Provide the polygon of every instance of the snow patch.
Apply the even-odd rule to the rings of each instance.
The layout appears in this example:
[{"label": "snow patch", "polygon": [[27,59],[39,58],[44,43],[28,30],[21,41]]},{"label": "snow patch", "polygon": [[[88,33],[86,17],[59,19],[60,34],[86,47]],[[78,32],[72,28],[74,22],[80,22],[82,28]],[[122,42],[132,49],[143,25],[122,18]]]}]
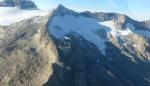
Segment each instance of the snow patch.
[{"label": "snow patch", "polygon": [[133,47],[137,47],[138,46],[134,44]]},{"label": "snow patch", "polygon": [[143,36],[147,38],[150,38],[150,31],[142,30],[142,27],[141,30],[136,30],[136,29],[133,24],[129,23],[127,23],[126,26],[127,29],[128,27],[130,31],[139,35]]},{"label": "snow patch", "polygon": [[113,21],[106,21],[102,22],[99,22],[100,24],[105,26],[109,28],[108,29],[104,29],[109,33],[114,37],[117,35],[117,30],[115,26]]},{"label": "snow patch", "polygon": [[[79,34],[84,37],[84,38],[90,42],[91,42],[96,45],[103,54],[104,56],[105,54],[105,49],[106,47],[105,42],[107,41],[107,37],[101,37],[103,36],[108,34],[108,33],[115,37],[124,37],[134,33],[134,34],[138,34],[143,36],[150,37],[150,32],[148,31],[136,30],[135,26],[131,23],[128,23],[126,24],[124,29],[117,29],[117,26],[116,26],[114,21],[113,20],[109,21],[99,22],[99,20],[92,18],[85,17],[81,16],[65,15],[63,16],[54,16],[51,22],[50,23],[49,28],[49,32],[57,38],[62,39],[69,39],[64,35],[67,34],[71,32],[74,32]],[[132,46],[136,47],[138,46],[134,45]],[[104,33],[103,31],[104,29]]]},{"label": "snow patch", "polygon": [[115,25],[113,20],[109,21],[100,22],[100,24],[106,26],[104,27],[109,27],[106,29],[104,29],[108,32],[106,33],[110,33],[113,37],[120,36],[120,35],[125,36],[131,34],[132,34],[135,29],[135,28],[131,23],[127,23],[125,30],[121,30],[117,29]]},{"label": "snow patch", "polygon": [[71,40],[70,37],[65,36],[64,39],[67,40]]},{"label": "snow patch", "polygon": [[126,30],[122,30],[118,31],[121,35],[125,36],[133,33],[128,27]]},{"label": "snow patch", "polygon": [[77,33],[84,37],[84,38],[90,42],[91,42],[98,46],[98,47],[103,54],[105,54],[105,46],[106,48],[105,42],[106,40],[101,38],[101,37],[94,32],[95,31],[99,31],[97,30],[101,29],[102,26],[100,25],[98,20],[91,18],[81,16],[77,17],[70,15],[66,15],[64,16],[55,16],[52,21],[53,22],[50,22],[49,30],[51,34],[55,36],[57,38],[63,39],[65,36],[65,34],[72,32],[72,31]]},{"label": "snow patch", "polygon": [[13,23],[18,22],[22,20],[28,19],[36,16],[43,16],[48,14],[49,13],[41,10],[21,10],[15,7],[0,7],[0,25],[9,25]]}]

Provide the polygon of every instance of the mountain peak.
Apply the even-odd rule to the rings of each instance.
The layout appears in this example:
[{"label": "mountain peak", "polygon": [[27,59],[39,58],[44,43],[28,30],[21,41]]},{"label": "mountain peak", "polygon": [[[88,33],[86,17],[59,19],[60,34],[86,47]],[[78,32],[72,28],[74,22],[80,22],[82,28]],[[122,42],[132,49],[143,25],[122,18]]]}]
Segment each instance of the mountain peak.
[{"label": "mountain peak", "polygon": [[29,0],[4,0],[0,2],[0,7],[18,7],[20,9],[37,9],[37,7],[35,3],[33,1]]},{"label": "mountain peak", "polygon": [[60,4],[54,9],[54,14],[57,15],[61,15],[73,13],[74,11],[69,9],[64,6]]},{"label": "mountain peak", "polygon": [[67,8],[61,4],[59,4],[56,8],[55,10],[63,12],[62,11],[64,12],[69,10],[71,10]]},{"label": "mountain peak", "polygon": [[58,9],[68,9],[66,7],[61,4],[60,4],[55,8]]}]

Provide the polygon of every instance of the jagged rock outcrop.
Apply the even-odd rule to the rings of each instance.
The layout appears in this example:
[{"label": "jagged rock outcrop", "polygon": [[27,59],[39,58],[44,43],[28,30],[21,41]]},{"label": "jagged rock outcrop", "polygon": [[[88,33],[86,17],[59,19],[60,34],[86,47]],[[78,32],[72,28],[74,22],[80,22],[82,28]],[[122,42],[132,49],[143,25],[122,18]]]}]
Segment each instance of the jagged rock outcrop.
[{"label": "jagged rock outcrop", "polygon": [[9,26],[3,27],[3,25],[0,29],[2,32],[0,42],[1,40],[0,49],[0,85],[3,86],[42,86],[42,84],[46,82],[53,71],[52,67],[52,63],[55,63],[57,59],[57,51],[54,44],[53,45],[53,41],[45,34],[44,33],[46,26],[47,17],[37,17],[17,23],[16,23]]}]

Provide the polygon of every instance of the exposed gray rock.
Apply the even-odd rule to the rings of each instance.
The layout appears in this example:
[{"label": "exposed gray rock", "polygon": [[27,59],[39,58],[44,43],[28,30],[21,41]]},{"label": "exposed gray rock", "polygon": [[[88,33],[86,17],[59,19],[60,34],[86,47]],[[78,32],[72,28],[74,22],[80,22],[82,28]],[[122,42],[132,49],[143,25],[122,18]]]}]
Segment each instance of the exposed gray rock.
[{"label": "exposed gray rock", "polygon": [[[7,31],[6,33],[4,29],[4,38],[0,38],[3,43],[1,44],[0,53],[0,85],[3,86],[40,86],[47,81],[49,76],[50,76],[53,71],[52,67],[51,69],[52,63],[56,62],[57,58],[57,52],[55,48],[55,46],[50,38],[44,34],[45,28],[44,30],[48,18],[46,17],[37,17],[17,23],[12,25],[8,27],[3,27],[8,30],[11,29],[11,31]],[[39,23],[36,21],[40,21]],[[1,29],[3,28],[2,26]]]}]

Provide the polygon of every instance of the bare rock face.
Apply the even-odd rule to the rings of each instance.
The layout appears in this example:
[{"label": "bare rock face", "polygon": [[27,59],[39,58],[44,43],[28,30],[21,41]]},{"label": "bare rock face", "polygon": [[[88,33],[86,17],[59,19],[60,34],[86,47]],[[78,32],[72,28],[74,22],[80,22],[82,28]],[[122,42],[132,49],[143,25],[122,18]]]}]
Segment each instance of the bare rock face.
[{"label": "bare rock face", "polygon": [[[68,9],[60,5],[53,13],[53,17],[48,20],[50,29],[55,29],[56,33],[51,33],[52,30],[49,31],[58,51],[59,57],[58,63],[53,64],[53,69],[54,69],[52,74],[49,78],[48,82],[43,85],[45,86],[150,86],[150,70],[149,72],[150,65],[150,52],[149,31],[149,25],[148,27],[149,22],[144,22],[146,23],[136,21],[123,14],[98,12],[94,13],[88,12],[84,12],[78,13]],[[100,36],[104,36],[105,40],[106,40],[105,45],[106,45],[105,54],[100,50],[99,50],[97,45],[92,42],[87,40],[83,33],[79,30],[79,32],[74,29],[85,29],[85,33],[88,27],[83,27],[91,24],[86,24],[82,22],[82,28],[80,28],[80,24],[79,24],[75,18],[79,19],[80,18],[91,18],[96,19],[99,23],[109,21],[113,22],[112,26],[114,27],[110,27],[108,23],[101,28],[115,30],[113,28],[117,31],[127,31],[127,29],[131,29],[131,33],[126,35],[121,35],[113,36],[102,30],[100,32],[96,32]],[[72,31],[69,30],[66,34],[60,37],[62,31],[66,32],[66,29],[71,29]],[[75,21],[71,20],[72,15]],[[64,19],[62,19],[67,16],[71,16]],[[68,28],[67,25],[73,26]],[[57,27],[50,27],[54,25]],[[71,21],[74,24],[70,24]],[[57,22],[54,23],[54,21],[59,21]],[[105,26],[109,28],[105,28]]]},{"label": "bare rock face", "polygon": [[[4,42],[0,44],[0,71],[0,85],[3,86],[40,86],[47,81],[49,77],[53,71],[52,67],[51,69],[52,63],[56,62],[57,58],[57,52],[55,46],[50,38],[45,34],[44,33],[44,29],[46,26],[47,16],[46,18],[42,17],[43,18],[37,17],[31,19],[14,24],[8,27],[1,27],[0,29],[3,30],[3,34],[0,34],[5,38],[1,38],[1,42]],[[11,29],[12,32],[8,33],[6,33]]]}]

